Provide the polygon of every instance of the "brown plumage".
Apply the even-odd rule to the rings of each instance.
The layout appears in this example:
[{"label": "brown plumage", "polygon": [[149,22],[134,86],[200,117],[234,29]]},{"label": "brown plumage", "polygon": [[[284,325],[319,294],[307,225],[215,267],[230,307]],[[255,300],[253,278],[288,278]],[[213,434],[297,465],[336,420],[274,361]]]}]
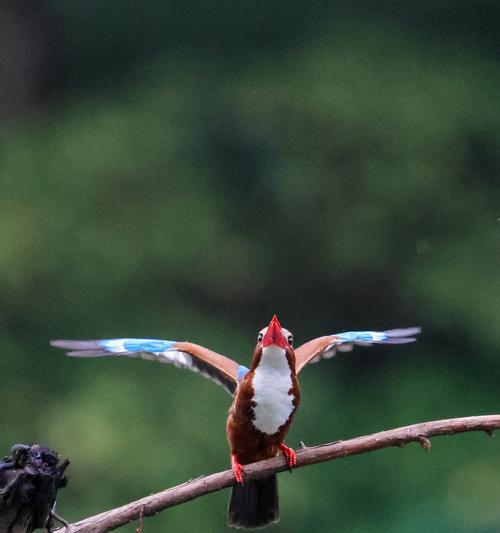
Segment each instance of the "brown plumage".
[{"label": "brown plumage", "polygon": [[289,392],[293,399],[294,408],[289,417],[276,433],[270,435],[257,430],[253,423],[255,416],[253,409],[255,407],[254,396],[253,378],[262,353],[262,347],[258,345],[255,350],[251,369],[245,376],[237,389],[235,398],[229,412],[226,429],[232,455],[236,455],[241,464],[249,464],[261,460],[276,456],[279,450],[278,446],[282,443],[290,427],[294,415],[300,403],[300,392],[298,380],[295,371],[295,356],[291,347],[287,348],[286,355],[290,368],[292,386]]},{"label": "brown plumage", "polygon": [[[268,327],[261,332],[262,340],[257,344],[253,356],[251,368],[237,388],[235,398],[230,410],[227,425],[227,435],[230,446],[233,470],[239,483],[233,488],[228,513],[228,526],[251,528],[263,526],[279,519],[277,480],[275,475],[259,480],[244,483],[242,465],[277,456],[280,450],[284,453],[290,468],[294,466],[296,461],[295,453],[283,443],[300,401],[299,385],[295,370],[295,357],[289,333],[282,329],[275,316]],[[256,373],[260,367],[262,372],[269,371],[261,365],[264,350],[266,350],[266,364],[271,370],[270,382]],[[266,387],[272,388],[274,374],[278,385],[287,388],[276,395],[272,390],[267,391]],[[260,401],[265,412],[258,411]],[[285,339],[287,333],[290,340]]]}]

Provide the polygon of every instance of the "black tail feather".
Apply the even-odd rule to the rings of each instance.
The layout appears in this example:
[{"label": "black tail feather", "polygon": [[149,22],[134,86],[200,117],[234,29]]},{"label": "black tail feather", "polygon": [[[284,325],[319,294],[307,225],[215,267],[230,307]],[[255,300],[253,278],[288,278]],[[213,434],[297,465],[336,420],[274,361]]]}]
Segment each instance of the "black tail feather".
[{"label": "black tail feather", "polygon": [[257,528],[279,521],[279,507],[277,483],[277,476],[273,475],[266,478],[247,482],[243,485],[238,484],[233,487],[229,504],[228,513],[228,526],[239,528]]}]

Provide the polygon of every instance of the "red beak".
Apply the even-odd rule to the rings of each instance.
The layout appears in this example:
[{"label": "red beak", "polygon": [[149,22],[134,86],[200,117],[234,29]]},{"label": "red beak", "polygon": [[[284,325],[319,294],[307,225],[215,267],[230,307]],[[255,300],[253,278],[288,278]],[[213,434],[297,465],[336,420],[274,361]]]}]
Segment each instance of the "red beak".
[{"label": "red beak", "polygon": [[262,347],[267,347],[273,345],[278,346],[285,349],[288,347],[288,343],[283,334],[281,326],[276,315],[274,315],[263,338],[262,343]]}]

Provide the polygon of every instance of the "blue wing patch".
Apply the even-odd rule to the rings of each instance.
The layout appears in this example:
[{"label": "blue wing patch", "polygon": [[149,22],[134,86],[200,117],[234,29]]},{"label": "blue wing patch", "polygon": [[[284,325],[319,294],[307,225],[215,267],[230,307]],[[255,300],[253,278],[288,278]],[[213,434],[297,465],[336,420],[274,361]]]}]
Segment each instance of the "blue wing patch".
[{"label": "blue wing patch", "polygon": [[370,343],[393,344],[402,344],[416,341],[415,335],[421,333],[421,328],[417,327],[413,327],[411,328],[404,328],[388,330],[380,332],[374,331],[358,331],[335,334],[334,337],[336,337],[343,343]]},{"label": "blue wing patch", "polygon": [[383,332],[363,331],[347,332],[338,334],[335,336],[339,337],[342,342],[354,342],[358,341],[365,342],[379,342],[383,341],[387,339],[387,335]]},{"label": "blue wing patch", "polygon": [[143,339],[121,338],[119,339],[107,339],[99,341],[98,345],[108,351],[114,353],[133,352],[151,352],[153,353],[165,351],[173,347],[178,342],[158,339]]},{"label": "blue wing patch", "polygon": [[245,376],[249,371],[249,369],[243,365],[239,365],[238,369],[237,374],[238,383],[242,381]]}]

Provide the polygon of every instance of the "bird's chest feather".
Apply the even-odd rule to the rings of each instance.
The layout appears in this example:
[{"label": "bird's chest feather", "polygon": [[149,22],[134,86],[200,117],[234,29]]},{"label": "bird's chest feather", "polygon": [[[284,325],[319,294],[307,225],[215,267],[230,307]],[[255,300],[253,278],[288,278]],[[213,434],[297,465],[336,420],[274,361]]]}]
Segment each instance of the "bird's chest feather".
[{"label": "bird's chest feather", "polygon": [[293,384],[289,365],[285,355],[273,352],[271,348],[263,354],[259,365],[255,370],[252,380],[252,385],[254,390],[253,405],[253,418],[252,422],[256,429],[269,435],[275,434],[289,419],[295,410],[294,395],[292,391]]}]

